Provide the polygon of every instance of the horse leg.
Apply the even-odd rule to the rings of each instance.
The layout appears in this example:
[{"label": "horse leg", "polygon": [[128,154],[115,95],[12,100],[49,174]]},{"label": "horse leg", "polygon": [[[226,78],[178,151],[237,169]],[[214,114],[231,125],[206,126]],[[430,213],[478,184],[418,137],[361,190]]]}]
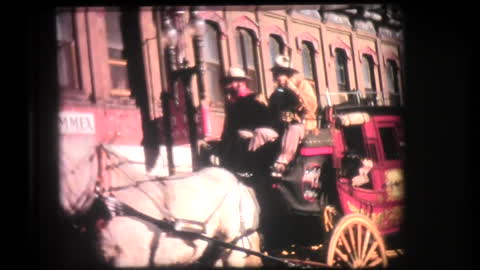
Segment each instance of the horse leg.
[{"label": "horse leg", "polygon": [[203,240],[186,240],[163,231],[154,225],[137,218],[129,217],[116,217],[108,222],[107,226],[100,231],[100,250],[104,260],[116,267],[146,267],[176,265],[186,265],[195,262],[204,252],[208,244]]},{"label": "horse leg", "polygon": [[[230,206],[223,209],[227,210],[223,212],[221,223],[221,227],[226,234],[225,237],[225,241],[229,242],[238,237],[240,233],[244,230],[256,228],[258,225],[259,211],[258,204],[256,201],[254,192],[250,189],[242,185],[237,189],[238,193],[230,201]],[[230,267],[262,267],[262,262],[258,256],[248,255],[243,252],[235,250],[230,250],[222,256],[222,265]],[[247,249],[258,252],[260,252],[261,242],[260,236],[257,231],[246,236],[242,237],[236,241],[235,245]]]},{"label": "horse leg", "polygon": [[[230,267],[262,267],[262,261],[260,257],[253,255],[248,255],[240,251],[233,250],[229,251],[223,260],[225,265],[227,265]],[[260,238],[259,233],[255,232],[250,235],[239,239],[235,245],[253,251],[260,252]]]},{"label": "horse leg", "polygon": [[106,262],[111,264],[116,267],[144,267],[148,266],[149,260],[149,253],[150,241],[154,236],[154,232],[148,229],[145,224],[135,219],[124,217],[116,217],[108,222],[107,226],[100,231],[100,252]]}]

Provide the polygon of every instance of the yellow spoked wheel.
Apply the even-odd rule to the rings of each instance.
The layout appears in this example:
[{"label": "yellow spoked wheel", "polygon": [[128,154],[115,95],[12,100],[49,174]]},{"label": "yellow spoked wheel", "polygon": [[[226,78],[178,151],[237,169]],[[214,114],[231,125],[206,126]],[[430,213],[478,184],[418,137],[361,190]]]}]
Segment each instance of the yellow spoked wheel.
[{"label": "yellow spoked wheel", "polygon": [[366,216],[359,214],[351,214],[340,219],[333,232],[329,244],[327,256],[327,264],[330,266],[355,269],[362,268],[368,268],[381,267],[386,268],[388,264],[384,242],[380,233],[376,227]]}]

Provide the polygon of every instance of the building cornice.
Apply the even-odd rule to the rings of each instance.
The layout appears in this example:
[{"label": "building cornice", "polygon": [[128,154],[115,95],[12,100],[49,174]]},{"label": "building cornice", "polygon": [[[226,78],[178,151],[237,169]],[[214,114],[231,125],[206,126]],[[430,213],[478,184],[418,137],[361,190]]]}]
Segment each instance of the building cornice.
[{"label": "building cornice", "polygon": [[275,13],[271,11],[266,11],[260,10],[261,14],[265,16],[277,19],[285,20],[287,16],[288,15],[283,15],[276,13]]},{"label": "building cornice", "polygon": [[348,30],[349,29],[341,28],[337,28],[331,25],[325,25],[325,30],[335,33],[343,35],[346,35],[351,36],[353,32]]},{"label": "building cornice", "polygon": [[398,38],[396,34],[396,31],[390,28],[385,27],[383,26],[379,26],[378,29],[378,36],[380,39],[391,40],[398,40]]},{"label": "building cornice", "polygon": [[351,29],[352,27],[349,17],[347,15],[343,15],[333,12],[324,12],[322,22],[327,23],[331,23],[337,25],[338,25]]},{"label": "building cornice", "polygon": [[374,25],[371,21],[365,20],[360,20],[356,19],[352,21],[354,22],[353,30],[357,32],[362,32],[373,35],[375,36],[377,33],[375,29]]},{"label": "building cornice", "polygon": [[318,20],[318,22],[315,22],[315,20],[309,20],[306,18],[301,18],[292,16],[292,22],[300,24],[317,28],[319,28],[321,24],[321,20]]}]

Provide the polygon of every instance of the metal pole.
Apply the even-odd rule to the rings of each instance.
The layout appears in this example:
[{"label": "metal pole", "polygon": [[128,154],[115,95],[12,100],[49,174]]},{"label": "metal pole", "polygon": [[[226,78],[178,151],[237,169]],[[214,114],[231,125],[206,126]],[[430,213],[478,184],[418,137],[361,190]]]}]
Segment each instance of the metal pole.
[{"label": "metal pole", "polygon": [[203,53],[203,49],[204,45],[203,36],[198,35],[194,35],[194,49],[195,65],[197,73],[197,79],[199,95],[199,102],[201,106],[203,101],[205,100],[205,87],[204,80],[205,66]]},{"label": "metal pole", "polygon": [[[167,155],[168,163],[169,175],[175,174],[175,166],[173,158],[173,140],[172,136],[171,115],[171,110],[170,101],[172,97],[172,92],[175,92],[174,87],[174,83],[173,72],[175,69],[175,47],[169,45],[167,49],[167,68],[168,88],[166,91],[162,91],[161,100],[162,98],[163,118],[163,122],[165,130],[165,134]],[[169,19],[168,19],[164,13],[165,19],[164,24],[167,25],[171,23]]]},{"label": "metal pole", "polygon": [[196,71],[195,67],[188,68],[188,63],[185,58],[182,64],[182,68],[177,71],[183,86],[185,95],[185,103],[187,112],[187,117],[189,132],[189,141],[191,149],[192,165],[192,170],[195,171],[199,169],[198,158],[199,160],[197,147],[198,136],[197,132],[196,109],[194,105],[191,88],[191,80],[193,75]]},{"label": "metal pole", "polygon": [[198,149],[197,151],[198,143],[197,125],[196,118],[196,110],[193,103],[192,93],[190,85],[191,79],[190,75],[188,85],[183,86],[185,87],[185,97],[188,120],[189,130],[189,139],[191,147],[192,163],[192,170],[195,171],[199,169],[198,159]]},{"label": "metal pole", "polygon": [[[195,65],[194,70],[196,73],[199,97],[199,106],[201,111],[203,111],[205,104],[205,86],[204,79],[205,67],[203,50],[204,46],[203,33],[196,32],[194,36],[194,53]],[[187,95],[187,108],[190,132],[190,141],[192,149],[192,163],[194,171],[198,169],[198,149],[197,118],[197,111],[193,103],[193,99],[189,83],[187,90],[188,90]],[[198,16],[198,10],[193,9],[191,13],[194,21],[194,27],[198,27],[195,24],[200,19]],[[206,135],[206,130],[204,130],[203,135]]]}]

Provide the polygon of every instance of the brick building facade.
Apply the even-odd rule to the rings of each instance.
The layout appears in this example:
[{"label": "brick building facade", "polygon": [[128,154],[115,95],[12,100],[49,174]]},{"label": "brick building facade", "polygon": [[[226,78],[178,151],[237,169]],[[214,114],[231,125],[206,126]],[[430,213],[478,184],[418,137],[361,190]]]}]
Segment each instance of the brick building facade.
[{"label": "brick building facade", "polygon": [[[275,55],[282,54],[289,55],[295,68],[314,85],[320,107],[348,101],[387,106],[403,104],[404,78],[403,44],[402,29],[387,23],[388,19],[363,8],[337,10],[333,9],[320,9],[310,6],[290,8],[274,6],[212,7],[201,8],[198,15],[206,21],[204,43],[206,104],[208,104],[211,129],[207,135],[211,138],[218,138],[222,130],[224,114],[224,96],[221,88],[220,81],[230,66],[242,67],[252,79],[250,87],[263,95],[266,101],[274,89],[270,69]],[[95,114],[96,138],[101,141],[120,133],[118,143],[138,145],[144,138],[149,122],[158,121],[162,118],[161,94],[168,86],[166,55],[167,41],[164,32],[162,9],[146,7],[128,11],[107,7],[77,7],[57,10],[58,78],[61,96],[61,111],[88,112]],[[178,61],[186,58],[190,63],[194,63],[193,29],[187,27],[179,33]],[[186,136],[186,129],[179,127],[178,120],[182,118],[182,109],[174,106],[173,111],[177,110],[177,121],[173,121],[174,138]],[[177,12],[175,23],[177,28],[188,23],[190,14],[186,6],[183,12]],[[196,80],[192,81],[193,98],[197,106],[199,101]]]}]

